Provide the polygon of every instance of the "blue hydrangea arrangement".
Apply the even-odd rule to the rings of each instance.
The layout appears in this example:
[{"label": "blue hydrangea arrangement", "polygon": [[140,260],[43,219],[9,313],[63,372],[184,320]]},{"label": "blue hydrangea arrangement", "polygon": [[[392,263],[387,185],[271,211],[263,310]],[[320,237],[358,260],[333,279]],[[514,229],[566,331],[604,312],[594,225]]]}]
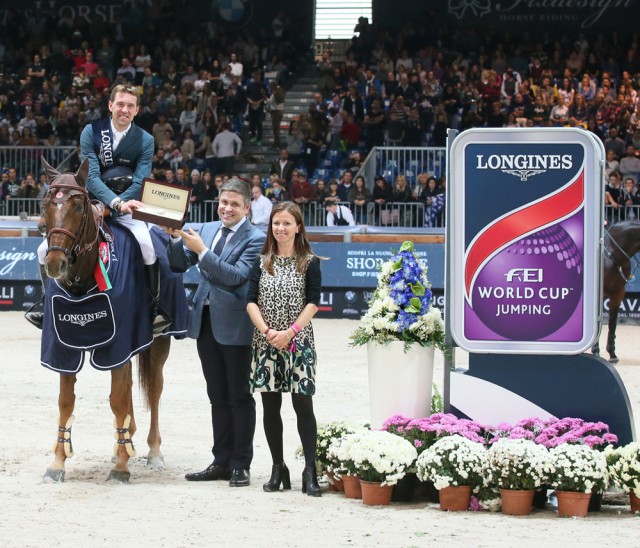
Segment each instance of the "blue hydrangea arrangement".
[{"label": "blue hydrangea arrangement", "polygon": [[395,340],[403,341],[407,345],[415,343],[425,346],[431,345],[444,351],[445,347],[444,336],[444,326],[440,310],[432,306],[432,292],[427,276],[427,268],[423,266],[415,252],[413,242],[407,241],[402,244],[398,253],[382,265],[378,278],[378,285],[372,296],[367,313],[362,318],[359,326],[351,336],[352,346],[362,345],[372,341],[382,344]]}]

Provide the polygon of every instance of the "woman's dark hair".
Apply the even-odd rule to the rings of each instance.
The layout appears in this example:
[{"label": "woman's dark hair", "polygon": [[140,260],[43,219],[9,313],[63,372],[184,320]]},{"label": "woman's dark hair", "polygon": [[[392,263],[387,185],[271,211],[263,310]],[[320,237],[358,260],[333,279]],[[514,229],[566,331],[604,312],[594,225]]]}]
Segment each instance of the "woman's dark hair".
[{"label": "woman's dark hair", "polygon": [[289,212],[293,217],[298,227],[298,231],[295,237],[294,244],[296,263],[296,270],[301,274],[305,273],[308,265],[308,259],[309,255],[316,256],[312,250],[308,240],[304,224],[302,213],[298,205],[290,201],[276,203],[273,207],[269,220],[266,239],[261,252],[263,259],[263,266],[266,272],[273,275],[273,260],[277,253],[277,243],[273,233],[272,222],[275,215],[281,212]]}]

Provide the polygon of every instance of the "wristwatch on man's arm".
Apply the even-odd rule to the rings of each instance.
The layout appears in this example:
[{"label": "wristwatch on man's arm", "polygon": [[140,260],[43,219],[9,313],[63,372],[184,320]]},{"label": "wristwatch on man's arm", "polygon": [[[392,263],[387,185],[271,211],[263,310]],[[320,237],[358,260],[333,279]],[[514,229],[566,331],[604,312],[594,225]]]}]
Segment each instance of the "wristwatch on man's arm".
[{"label": "wristwatch on man's arm", "polygon": [[121,208],[124,203],[124,202],[121,198],[117,197],[111,203],[111,208],[120,213],[121,209]]}]

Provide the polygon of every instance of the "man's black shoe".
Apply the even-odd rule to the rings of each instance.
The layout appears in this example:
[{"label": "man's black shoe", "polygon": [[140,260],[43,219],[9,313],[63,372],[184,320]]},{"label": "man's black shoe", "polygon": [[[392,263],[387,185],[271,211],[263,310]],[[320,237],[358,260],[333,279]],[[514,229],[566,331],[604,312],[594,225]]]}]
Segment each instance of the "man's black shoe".
[{"label": "man's black shoe", "polygon": [[228,484],[232,487],[249,486],[250,482],[250,474],[249,470],[245,469],[233,469],[232,471],[231,478]]},{"label": "man's black shoe", "polygon": [[204,481],[225,480],[229,480],[232,474],[230,468],[214,464],[212,464],[204,470],[200,472],[188,473],[185,475],[185,479],[189,481]]}]

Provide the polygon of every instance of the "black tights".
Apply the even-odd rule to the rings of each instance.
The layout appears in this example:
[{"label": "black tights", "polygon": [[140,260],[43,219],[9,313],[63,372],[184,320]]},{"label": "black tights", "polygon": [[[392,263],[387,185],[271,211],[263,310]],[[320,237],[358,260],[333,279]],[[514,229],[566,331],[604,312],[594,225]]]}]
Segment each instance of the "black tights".
[{"label": "black tights", "polygon": [[[297,417],[297,426],[303,449],[306,467],[315,467],[315,463],[317,436],[317,426],[313,408],[313,401],[311,396],[307,396],[292,392],[292,404]],[[273,464],[280,464],[284,462],[283,447],[283,425],[280,413],[282,401],[282,394],[278,392],[261,392],[264,413],[263,422],[265,433],[272,457]]]}]

